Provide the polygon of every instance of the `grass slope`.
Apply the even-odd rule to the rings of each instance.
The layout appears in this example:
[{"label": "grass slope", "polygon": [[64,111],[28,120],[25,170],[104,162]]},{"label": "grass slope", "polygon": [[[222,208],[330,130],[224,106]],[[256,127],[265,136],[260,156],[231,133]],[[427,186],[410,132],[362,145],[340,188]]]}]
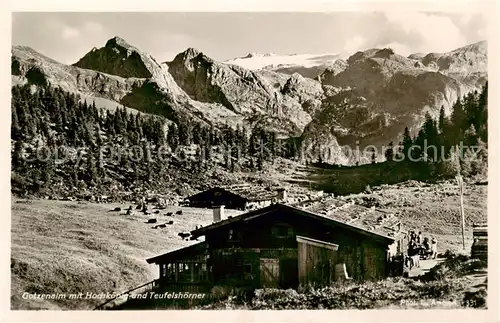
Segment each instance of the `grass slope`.
[{"label": "grass slope", "polygon": [[[152,229],[153,224],[146,224],[146,216],[141,214],[126,216],[123,212],[108,212],[117,206],[125,207],[129,205],[84,203],[42,200],[25,200],[12,198],[11,280],[11,309],[89,309],[104,301],[92,299],[68,300],[70,299],[46,300],[23,299],[24,292],[46,294],[53,293],[122,292],[158,277],[157,267],[146,263],[146,258],[191,244],[176,235],[181,231],[194,229],[196,225],[205,225],[211,223],[213,211],[205,209],[182,208],[184,214],[171,217],[163,216],[166,212],[180,210],[179,206],[160,211],[162,215],[157,216],[159,223],[169,220],[174,220],[174,224],[162,229]],[[227,215],[235,215],[236,211],[226,210]]]},{"label": "grass slope", "polygon": [[[423,235],[428,237],[433,236],[438,239],[438,251],[443,252],[447,250],[460,253],[464,253],[462,246],[459,188],[455,182],[445,181],[435,184],[429,184],[413,181],[392,185],[383,185],[373,189],[371,193],[363,193],[346,196],[346,198],[353,198],[358,203],[369,207],[372,206],[395,213],[401,219],[404,226],[410,230],[421,231]],[[464,205],[466,248],[465,253],[469,253],[473,241],[472,236],[472,223],[487,222],[487,185],[478,185],[474,183],[464,183]]]}]

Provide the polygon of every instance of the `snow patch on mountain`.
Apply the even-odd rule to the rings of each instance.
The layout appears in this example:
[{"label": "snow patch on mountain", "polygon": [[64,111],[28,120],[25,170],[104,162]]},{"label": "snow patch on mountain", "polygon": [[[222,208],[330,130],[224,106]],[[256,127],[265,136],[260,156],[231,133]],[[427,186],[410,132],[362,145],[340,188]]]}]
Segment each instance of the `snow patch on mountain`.
[{"label": "snow patch on mountain", "polygon": [[337,53],[309,54],[302,54],[280,55],[273,53],[250,53],[243,57],[239,57],[228,60],[225,63],[236,65],[249,69],[254,70],[266,68],[269,69],[294,66],[311,67],[322,65],[327,65],[333,62],[340,57]]}]

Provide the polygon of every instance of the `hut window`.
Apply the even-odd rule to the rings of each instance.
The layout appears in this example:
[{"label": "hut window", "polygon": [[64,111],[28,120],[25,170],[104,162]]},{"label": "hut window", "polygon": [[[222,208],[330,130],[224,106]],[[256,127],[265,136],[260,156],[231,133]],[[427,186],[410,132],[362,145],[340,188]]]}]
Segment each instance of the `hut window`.
[{"label": "hut window", "polygon": [[237,235],[237,234],[236,230],[232,229],[229,229],[228,234],[228,240],[232,241],[236,241],[238,240]]},{"label": "hut window", "polygon": [[278,224],[280,225],[276,225],[272,228],[272,232],[273,236],[278,237],[286,237],[293,236],[293,227],[290,226],[285,224]]}]

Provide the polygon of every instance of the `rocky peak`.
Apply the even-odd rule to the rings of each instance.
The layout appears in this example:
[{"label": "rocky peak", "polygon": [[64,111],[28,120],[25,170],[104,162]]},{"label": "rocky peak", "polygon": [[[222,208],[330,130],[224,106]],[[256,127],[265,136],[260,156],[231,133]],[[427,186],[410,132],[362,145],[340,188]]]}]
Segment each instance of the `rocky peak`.
[{"label": "rocky peak", "polygon": [[119,37],[114,37],[106,42],[105,46],[99,49],[94,48],[77,62],[72,65],[82,68],[94,70],[109,74],[125,77],[150,78],[157,74],[159,69],[161,69],[160,65],[148,54],[142,52]]},{"label": "rocky peak", "polygon": [[178,57],[182,57],[185,60],[190,60],[200,55],[203,55],[203,53],[197,49],[192,47],[190,47],[183,52],[177,55],[176,58]]},{"label": "rocky peak", "polygon": [[134,47],[129,44],[122,38],[118,36],[115,36],[107,41],[105,45],[105,47],[115,47],[117,46],[128,49],[129,48]]}]

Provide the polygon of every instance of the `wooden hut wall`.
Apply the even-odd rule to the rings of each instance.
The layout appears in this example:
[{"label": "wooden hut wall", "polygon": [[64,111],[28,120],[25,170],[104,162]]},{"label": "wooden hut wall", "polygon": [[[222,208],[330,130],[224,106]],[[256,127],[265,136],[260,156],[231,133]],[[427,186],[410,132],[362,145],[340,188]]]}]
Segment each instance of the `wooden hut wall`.
[{"label": "wooden hut wall", "polygon": [[281,287],[283,288],[296,287],[298,283],[297,266],[297,249],[293,248],[267,249],[262,249],[258,248],[250,249],[230,248],[232,249],[217,249],[212,251],[211,263],[213,267],[213,279],[215,284],[220,285],[242,286],[265,287]]},{"label": "wooden hut wall", "polygon": [[306,240],[298,239],[298,280],[300,285],[327,286],[331,284],[335,279],[335,266],[337,263],[337,252],[338,246],[334,247],[323,243],[312,243]]}]

